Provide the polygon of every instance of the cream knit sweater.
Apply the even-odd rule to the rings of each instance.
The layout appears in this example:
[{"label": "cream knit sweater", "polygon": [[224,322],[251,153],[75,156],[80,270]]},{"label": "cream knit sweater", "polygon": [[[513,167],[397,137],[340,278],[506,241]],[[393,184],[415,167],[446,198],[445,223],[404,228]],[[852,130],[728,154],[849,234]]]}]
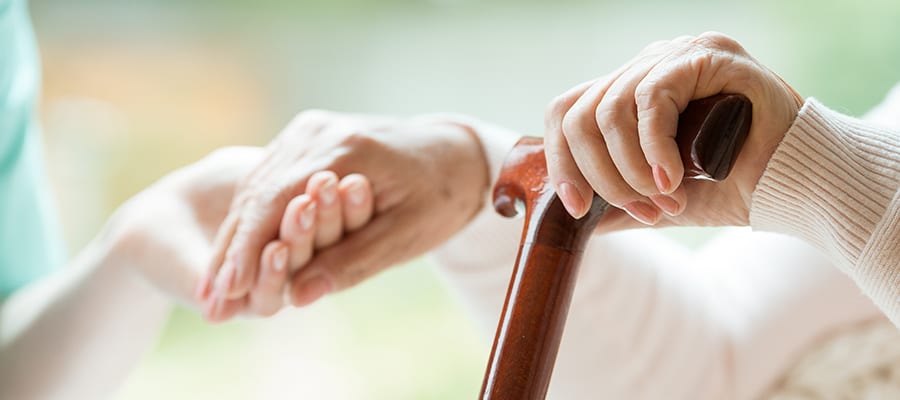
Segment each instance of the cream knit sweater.
[{"label": "cream knit sweater", "polygon": [[[866,385],[865,373],[877,374],[900,393],[900,333],[886,322],[884,314],[900,327],[900,101],[900,88],[864,122],[831,111],[812,98],[807,100],[761,179],[754,196],[750,219],[755,232],[744,229],[730,229],[694,253],[648,228],[593,237],[586,251],[550,390],[552,399],[704,399],[793,398],[789,393],[814,394],[809,388],[829,388],[820,393],[837,393],[835,376],[846,376],[850,386]],[[487,337],[493,334],[513,264],[521,230],[521,220],[505,220],[494,214],[487,201],[485,208],[463,232],[434,253],[443,275],[481,322]],[[518,136],[497,127],[474,122],[487,153],[493,178]],[[822,373],[830,368],[843,374]]]}]

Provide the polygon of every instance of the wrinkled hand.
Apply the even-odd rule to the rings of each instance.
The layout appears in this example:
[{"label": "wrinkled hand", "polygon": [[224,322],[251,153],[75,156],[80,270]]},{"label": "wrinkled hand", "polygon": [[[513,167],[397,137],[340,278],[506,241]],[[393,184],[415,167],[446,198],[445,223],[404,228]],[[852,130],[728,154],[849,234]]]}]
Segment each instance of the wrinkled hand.
[{"label": "wrinkled hand", "polygon": [[[284,292],[291,274],[304,265],[317,253],[337,242],[346,233],[351,233],[366,225],[372,217],[374,201],[369,180],[361,174],[350,174],[340,179],[333,171],[321,171],[313,174],[308,181],[305,192],[289,202],[280,223],[278,239],[270,242],[263,248],[258,270],[250,272],[257,277],[252,289],[243,298],[229,298],[228,294],[234,281],[235,269],[228,268],[219,275],[217,267],[209,269],[207,277],[201,278],[195,293],[196,297],[204,302],[203,313],[205,318],[212,322],[224,321],[240,311],[248,311],[244,314],[268,317],[283,309],[284,303]],[[314,289],[308,296],[319,297]]]},{"label": "wrinkled hand", "polygon": [[[553,100],[547,110],[545,143],[550,180],[567,209],[573,216],[580,217],[586,213],[594,192],[631,216],[616,209],[600,225],[608,230],[642,226],[634,220],[651,225],[747,225],[752,193],[769,159],[794,120],[802,103],[802,98],[778,76],[749,55],[735,40],[718,33],[707,33],[696,37],[683,37],[651,44],[625,66],[611,74],[579,85]],[[720,93],[744,94],[753,104],[753,118],[749,135],[729,177],[721,182],[683,181],[684,168],[674,138],[679,114],[690,101]]]},{"label": "wrinkled hand", "polygon": [[455,123],[396,119],[313,111],[300,114],[268,147],[266,158],[242,183],[215,243],[208,284],[215,285],[215,276],[232,276],[227,297],[236,302],[251,291],[257,279],[255,275],[264,246],[278,237],[280,223],[290,200],[303,193],[311,176],[317,171],[330,170],[342,177],[355,173],[363,174],[371,183],[375,216],[369,223],[342,239],[340,230],[330,239],[339,241],[319,253],[291,277],[289,296],[294,306],[307,304],[328,293],[350,287],[386,268],[422,254],[446,240],[465,225],[479,209],[488,187],[488,171],[483,152],[477,139],[464,127]]}]

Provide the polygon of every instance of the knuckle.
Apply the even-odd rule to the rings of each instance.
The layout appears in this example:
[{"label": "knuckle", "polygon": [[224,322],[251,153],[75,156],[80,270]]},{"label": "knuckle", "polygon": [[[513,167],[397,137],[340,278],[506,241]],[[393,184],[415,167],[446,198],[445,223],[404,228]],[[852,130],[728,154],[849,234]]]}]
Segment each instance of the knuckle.
[{"label": "knuckle", "polygon": [[633,107],[632,103],[625,97],[620,95],[606,96],[598,106],[595,112],[595,119],[599,128],[604,137],[608,137],[614,135],[621,135],[619,127],[626,123]]},{"label": "knuckle", "polygon": [[584,132],[581,114],[576,112],[568,112],[563,118],[561,124],[561,128],[563,135],[568,138],[571,138],[582,135]]},{"label": "knuckle", "polygon": [[296,191],[297,182],[297,178],[293,173],[281,179],[278,184],[270,185],[266,185],[258,191],[258,195],[253,197],[248,203],[249,206],[254,208],[261,214],[263,214],[277,208],[284,208],[294,196]]},{"label": "knuckle", "polygon": [[331,159],[328,164],[330,168],[340,175],[344,175],[351,172],[357,172],[353,165],[358,166],[365,158],[374,157],[379,154],[383,157],[388,145],[382,140],[371,132],[367,131],[354,129],[343,135],[335,149],[331,154]]},{"label": "knuckle", "polygon": [[270,187],[265,188],[250,196],[244,204],[240,213],[240,221],[236,230],[234,239],[234,243],[241,243],[255,241],[251,239],[258,237],[260,228],[265,228],[264,223],[273,210],[282,209],[287,203],[291,196],[291,191],[284,189],[280,189],[281,185],[273,185]]},{"label": "knuckle", "polygon": [[634,100],[635,100],[637,116],[640,119],[648,113],[653,111],[664,104],[663,102],[673,98],[670,88],[660,82],[654,81],[643,81],[636,87]]},{"label": "knuckle", "polygon": [[717,56],[722,54],[719,50],[706,47],[702,47],[697,49],[690,54],[688,60],[690,67],[693,71],[698,71],[709,72],[716,63]]},{"label": "knuckle", "polygon": [[621,137],[621,133],[619,129],[616,129],[617,120],[613,112],[597,112],[597,124],[601,134],[608,143],[610,139],[615,139]]},{"label": "knuckle", "polygon": [[713,31],[709,31],[703,33],[691,41],[693,45],[710,49],[719,50],[730,52],[737,52],[742,51],[741,45],[734,39],[722,33]]},{"label": "knuckle", "polygon": [[557,96],[549,102],[545,110],[545,122],[549,125],[550,121],[560,120],[564,117],[569,109],[571,101],[565,93]]},{"label": "knuckle", "polygon": [[344,134],[344,135],[340,142],[342,146],[353,149],[358,149],[361,151],[369,150],[377,146],[379,142],[370,132],[358,129],[353,129]]}]

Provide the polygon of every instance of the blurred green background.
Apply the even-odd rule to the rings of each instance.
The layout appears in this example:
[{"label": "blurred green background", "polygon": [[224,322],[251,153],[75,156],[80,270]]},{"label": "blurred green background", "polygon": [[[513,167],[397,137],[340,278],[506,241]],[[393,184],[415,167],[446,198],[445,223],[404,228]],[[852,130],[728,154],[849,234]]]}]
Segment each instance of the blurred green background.
[{"label": "blurred green background", "polygon": [[[44,77],[42,113],[50,165],[70,247],[74,252],[90,239],[117,205],[170,170],[199,158],[218,146],[238,144],[264,145],[296,112],[308,108],[407,115],[435,111],[465,112],[527,133],[540,133],[543,109],[548,100],[576,83],[612,71],[652,41],[717,29],[733,36],[805,96],[813,96],[842,111],[859,115],[875,104],[900,77],[900,2],[891,0],[823,1],[645,1],[381,0],[293,1],[181,0],[33,0],[32,10],[42,50]],[[280,398],[345,399],[448,399],[475,398],[493,332],[478,330],[424,259],[381,275],[353,290],[332,297],[309,309],[285,311],[271,320],[234,322],[210,327],[189,310],[176,311],[158,343],[118,392],[117,399],[213,399]],[[701,242],[712,231],[682,230],[671,233],[689,245]]]}]

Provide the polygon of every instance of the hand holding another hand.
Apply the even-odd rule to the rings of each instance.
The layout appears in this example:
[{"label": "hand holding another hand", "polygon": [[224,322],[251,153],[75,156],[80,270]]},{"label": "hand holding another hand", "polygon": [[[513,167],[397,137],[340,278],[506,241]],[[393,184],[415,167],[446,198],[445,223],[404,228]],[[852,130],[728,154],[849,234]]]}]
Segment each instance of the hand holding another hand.
[{"label": "hand holding another hand", "polygon": [[[327,187],[354,174],[363,174],[370,181],[374,215],[370,221],[342,239],[346,228],[336,224],[333,229],[318,225],[316,243],[320,245],[313,259],[291,255],[290,269],[298,269],[289,279],[289,298],[294,305],[305,305],[328,293],[350,287],[388,267],[414,258],[443,242],[464,226],[479,210],[488,188],[488,172],[483,152],[478,141],[466,127],[455,123],[414,119],[410,120],[310,111],[301,113],[268,147],[266,158],[242,183],[217,238],[208,275],[204,279],[198,294],[221,292],[226,300],[211,319],[226,319],[241,310],[246,298],[261,282],[266,266],[260,267],[275,250],[265,250],[276,240],[285,241],[295,208],[304,209],[302,197],[306,192],[320,208]],[[315,173],[332,170],[335,174],[315,189]]]},{"label": "hand holding another hand", "polygon": [[[351,174],[339,179],[333,171],[321,171],[313,174],[308,181],[305,192],[290,201],[285,209],[279,228],[278,238],[266,244],[258,264],[258,270],[252,272],[257,278],[251,289],[243,297],[231,298],[229,292],[234,282],[236,269],[229,269],[220,274],[216,266],[208,270],[198,282],[194,297],[204,302],[203,313],[209,321],[222,321],[237,313],[251,315],[270,316],[282,309],[288,282],[292,274],[307,264],[316,253],[336,243],[343,236],[360,228],[370,221],[373,211],[373,200],[370,183],[366,177],[358,174]],[[298,304],[315,300],[331,288],[320,285],[306,290],[309,300],[299,299]]]}]

